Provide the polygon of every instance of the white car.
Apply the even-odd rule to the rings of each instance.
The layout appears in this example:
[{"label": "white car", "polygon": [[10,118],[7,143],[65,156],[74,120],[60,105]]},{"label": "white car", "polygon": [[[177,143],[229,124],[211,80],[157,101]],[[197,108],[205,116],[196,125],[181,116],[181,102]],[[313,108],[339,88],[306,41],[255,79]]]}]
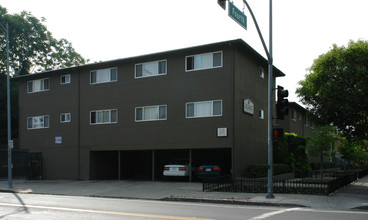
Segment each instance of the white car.
[{"label": "white car", "polygon": [[187,161],[179,160],[177,161],[175,161],[164,166],[163,176],[189,176],[190,172],[190,167],[188,162]]}]

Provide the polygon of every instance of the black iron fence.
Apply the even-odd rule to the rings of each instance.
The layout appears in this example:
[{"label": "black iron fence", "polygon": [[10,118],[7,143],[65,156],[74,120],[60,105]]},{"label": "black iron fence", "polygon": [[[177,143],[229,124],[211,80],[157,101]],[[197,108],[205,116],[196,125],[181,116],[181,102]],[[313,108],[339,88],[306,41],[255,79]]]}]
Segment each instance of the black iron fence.
[{"label": "black iron fence", "polygon": [[[309,178],[302,178],[279,180],[273,181],[273,189],[274,193],[286,193],[301,194],[324,195],[329,195],[339,189],[355,181],[360,177],[362,177],[368,174],[368,169],[357,171],[331,172],[313,172]],[[218,178],[214,179],[205,179],[203,182],[203,191],[217,191],[236,192],[259,193],[266,193],[268,188],[267,179],[262,179],[244,178],[231,180],[228,178]]]}]

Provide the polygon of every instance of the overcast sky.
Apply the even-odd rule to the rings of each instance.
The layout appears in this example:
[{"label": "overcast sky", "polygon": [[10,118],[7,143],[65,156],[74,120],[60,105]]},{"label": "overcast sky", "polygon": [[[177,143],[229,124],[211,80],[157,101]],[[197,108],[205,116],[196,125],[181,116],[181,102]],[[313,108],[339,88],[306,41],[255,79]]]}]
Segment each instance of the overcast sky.
[{"label": "overcast sky", "polygon": [[[7,9],[10,14],[19,13],[24,10],[28,11],[38,18],[44,17],[48,20],[44,23],[56,39],[65,38],[72,43],[77,52],[92,62],[103,61],[140,55],[241,38],[266,58],[265,53],[248,10],[244,7],[244,13],[248,18],[247,31],[228,17],[228,12],[219,7],[216,0],[84,0],[64,0],[60,1],[42,0],[1,0],[0,4]],[[273,0],[273,47],[274,65],[287,75],[283,78],[278,78],[277,83],[289,90],[289,101],[298,101],[295,92],[298,81],[303,80],[307,70],[318,56],[326,52],[335,44],[339,46],[346,45],[349,40],[368,40],[368,0]],[[258,22],[267,46],[269,42],[269,0],[248,0]],[[243,0],[234,0],[233,2],[239,9],[243,11]]]}]

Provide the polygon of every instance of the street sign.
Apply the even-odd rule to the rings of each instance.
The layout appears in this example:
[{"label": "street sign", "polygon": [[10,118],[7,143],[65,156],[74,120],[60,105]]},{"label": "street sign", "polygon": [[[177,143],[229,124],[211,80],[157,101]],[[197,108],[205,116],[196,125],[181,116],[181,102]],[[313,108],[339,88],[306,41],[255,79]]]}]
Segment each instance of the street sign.
[{"label": "street sign", "polygon": [[247,19],[246,15],[237,8],[234,4],[229,1],[228,7],[229,5],[228,16],[230,17],[240,25],[244,28],[247,29]]}]

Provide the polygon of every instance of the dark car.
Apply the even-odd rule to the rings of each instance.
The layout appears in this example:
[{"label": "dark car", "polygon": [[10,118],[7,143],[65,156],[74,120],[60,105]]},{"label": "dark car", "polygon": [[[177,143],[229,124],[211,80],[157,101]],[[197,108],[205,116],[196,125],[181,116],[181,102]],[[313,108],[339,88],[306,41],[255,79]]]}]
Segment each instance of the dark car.
[{"label": "dark car", "polygon": [[200,178],[208,178],[221,176],[222,172],[222,170],[220,166],[216,165],[202,165],[198,167],[197,172],[197,177]]}]

